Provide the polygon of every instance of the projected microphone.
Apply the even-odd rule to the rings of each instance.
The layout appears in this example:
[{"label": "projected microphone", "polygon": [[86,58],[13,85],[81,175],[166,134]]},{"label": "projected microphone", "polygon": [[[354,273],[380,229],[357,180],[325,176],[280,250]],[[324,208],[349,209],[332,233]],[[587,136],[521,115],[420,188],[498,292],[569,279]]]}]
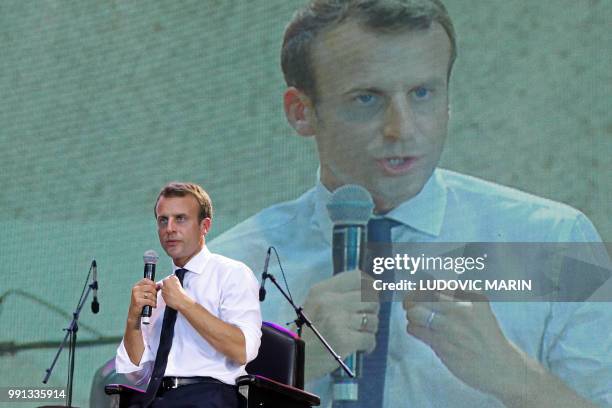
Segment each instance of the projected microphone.
[{"label": "projected microphone", "polygon": [[[370,193],[364,188],[358,185],[346,185],[336,189],[327,205],[328,212],[333,225],[332,251],[334,275],[346,271],[358,269],[364,270],[365,257],[367,238],[367,224],[372,214],[374,206]],[[356,401],[358,397],[358,384],[357,379],[361,376],[362,352],[357,352],[348,356],[345,362],[355,374],[355,378],[351,378],[343,371],[338,369],[331,375],[334,379],[333,390],[333,396],[335,401]]]},{"label": "projected microphone", "polygon": [[272,247],[268,247],[267,254],[265,260],[264,268],[262,273],[262,277],[261,284],[259,291],[259,301],[262,302],[265,300],[266,292],[265,286],[265,282],[268,276],[267,274],[271,252]]},{"label": "projected microphone", "polygon": [[92,279],[93,299],[91,305],[91,307],[92,313],[97,314],[99,311],[99,304],[97,296],[98,287],[97,274],[97,265],[95,260],[93,260],[91,265],[92,269]]},{"label": "projected microphone", "polygon": [[[144,253],[143,257],[144,263],[144,277],[154,281],[155,279],[155,272],[156,264],[158,260],[158,255],[154,250],[149,250]],[[141,320],[143,324],[150,324],[150,317],[152,313],[152,307],[146,304],[143,308],[141,316],[143,316]]]}]

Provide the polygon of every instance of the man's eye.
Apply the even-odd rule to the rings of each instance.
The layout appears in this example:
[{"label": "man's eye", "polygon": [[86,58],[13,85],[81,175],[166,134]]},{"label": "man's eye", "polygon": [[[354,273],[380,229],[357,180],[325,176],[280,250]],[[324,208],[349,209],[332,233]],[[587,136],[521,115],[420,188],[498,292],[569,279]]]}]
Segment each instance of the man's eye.
[{"label": "man's eye", "polygon": [[167,224],[167,219],[159,219],[158,221],[158,225],[161,226],[163,226]]},{"label": "man's eye", "polygon": [[431,91],[427,88],[423,87],[419,87],[413,90],[413,92],[414,98],[418,100],[424,100],[428,99],[431,95]]},{"label": "man's eye", "polygon": [[378,99],[379,98],[375,95],[371,94],[360,94],[355,97],[355,99],[360,105],[367,106],[371,106],[377,103]]},{"label": "man's eye", "polygon": [[177,222],[183,222],[187,219],[183,216],[179,216],[176,218]]}]

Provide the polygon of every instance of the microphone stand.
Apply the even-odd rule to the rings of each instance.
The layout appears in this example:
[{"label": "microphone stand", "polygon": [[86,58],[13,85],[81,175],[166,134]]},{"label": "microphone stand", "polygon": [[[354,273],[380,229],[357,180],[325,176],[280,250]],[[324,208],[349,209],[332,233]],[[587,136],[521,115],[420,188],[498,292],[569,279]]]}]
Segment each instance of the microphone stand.
[{"label": "microphone stand", "polygon": [[73,381],[74,375],[75,355],[78,329],[78,321],[81,310],[87,299],[91,290],[96,289],[98,285],[97,281],[93,281],[88,287],[83,297],[82,296],[76,309],[73,313],[73,318],[68,328],[65,328],[66,334],[62,342],[59,347],[50,367],[46,370],[46,374],[42,382],[46,385],[50,376],[67,341],[69,340],[69,370],[68,374],[67,407],[72,408],[78,408],[76,407],[72,407]]},{"label": "microphone stand", "polygon": [[274,276],[265,271],[262,277],[264,279],[268,278],[281,293],[293,308],[297,315],[297,318],[294,322],[296,323],[298,330],[298,335],[301,336],[302,328],[304,324],[312,331],[323,345],[346,373],[350,377],[354,379],[355,375],[345,363],[342,359],[333,349],[316,328],[305,314],[302,307],[298,307],[281,287]]}]

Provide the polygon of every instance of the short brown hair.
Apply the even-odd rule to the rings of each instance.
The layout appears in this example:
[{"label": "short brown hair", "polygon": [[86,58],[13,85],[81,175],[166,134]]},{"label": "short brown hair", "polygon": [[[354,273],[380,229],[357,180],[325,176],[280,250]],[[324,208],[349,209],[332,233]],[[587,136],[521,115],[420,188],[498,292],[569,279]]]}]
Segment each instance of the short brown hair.
[{"label": "short brown hair", "polygon": [[343,22],[350,19],[355,20],[367,28],[381,32],[393,32],[405,30],[424,30],[430,27],[433,22],[439,23],[445,30],[451,43],[451,57],[448,69],[449,78],[457,54],[456,43],[456,36],[452,22],[445,7],[440,0],[312,0],[310,4],[295,13],[285,30],[281,53],[281,64],[286,83],[299,89],[314,100],[316,99],[316,81],[312,65],[311,50],[315,39],[321,32],[337,26]]},{"label": "short brown hair", "polygon": [[156,208],[160,198],[163,197],[183,197],[187,195],[193,196],[197,201],[199,205],[199,213],[198,217],[200,222],[207,217],[212,219],[213,211],[212,202],[207,192],[200,186],[194,183],[178,182],[170,182],[163,187],[158,195],[154,208],[154,214],[157,218]]}]

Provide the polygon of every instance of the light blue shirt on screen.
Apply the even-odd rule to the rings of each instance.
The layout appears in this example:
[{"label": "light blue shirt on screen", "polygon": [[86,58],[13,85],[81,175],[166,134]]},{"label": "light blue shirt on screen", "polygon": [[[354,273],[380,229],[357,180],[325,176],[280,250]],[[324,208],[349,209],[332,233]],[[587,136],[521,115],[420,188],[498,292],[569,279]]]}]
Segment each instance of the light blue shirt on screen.
[{"label": "light blue shirt on screen", "polygon": [[[419,194],[385,215],[401,224],[393,229],[393,242],[600,242],[601,238],[590,221],[580,212],[568,206],[475,178],[438,168]],[[501,328],[507,338],[582,395],[601,404],[612,404],[612,306],[604,303],[556,303],[498,302],[490,304]],[[312,285],[332,277],[331,247],[332,225],[325,206],[332,193],[319,183],[297,199],[270,207],[239,224],[210,243],[215,252],[243,261],[258,274],[262,269],[267,248],[272,245],[278,250],[294,299],[298,305],[303,304]],[[504,407],[498,400],[464,384],[449,371],[428,346],[407,333],[405,312],[400,301],[392,304],[390,335],[384,398],[384,407]],[[296,319],[293,310],[276,290],[269,287],[267,299],[262,305],[263,319],[282,324]],[[331,382],[329,375],[307,384],[307,389],[321,396],[323,406],[331,406]],[[271,261],[270,270],[277,278],[281,276],[276,262]]]}]

